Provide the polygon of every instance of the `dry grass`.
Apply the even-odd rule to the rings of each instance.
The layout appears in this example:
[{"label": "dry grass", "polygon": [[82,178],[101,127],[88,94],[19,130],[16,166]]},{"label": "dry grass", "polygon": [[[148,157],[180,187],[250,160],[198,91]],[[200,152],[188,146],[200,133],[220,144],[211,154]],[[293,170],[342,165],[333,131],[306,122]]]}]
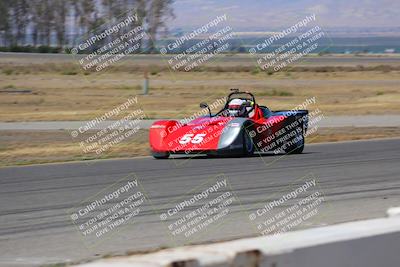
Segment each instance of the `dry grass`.
[{"label": "dry grass", "polygon": [[[239,57],[225,57],[219,62],[205,65],[201,72],[173,72],[167,69],[165,61],[156,56],[146,56],[126,61],[98,74],[81,71],[73,58],[57,57],[30,58],[13,56],[9,58],[5,57],[0,63],[0,121],[86,120],[91,119],[110,110],[135,95],[139,95],[139,104],[149,118],[183,117],[198,111],[198,103],[202,101],[212,102],[217,98],[225,96],[230,88],[241,88],[250,90],[256,94],[258,102],[266,105],[273,109],[287,109],[295,106],[312,96],[316,96],[319,108],[327,115],[360,114],[400,114],[400,60],[392,61],[385,66],[369,63],[361,65],[355,60],[356,65],[348,63],[338,67],[336,61],[326,61],[323,66],[305,61],[282,72],[270,73],[255,70],[254,60]],[[149,70],[150,80],[150,94],[146,96],[140,95],[144,69]]]},{"label": "dry grass", "polygon": [[[148,130],[143,130],[131,137],[124,140],[103,153],[98,155],[94,153],[86,153],[80,148],[78,140],[73,140],[69,131],[60,130],[54,131],[10,131],[0,131],[0,166],[21,165],[39,163],[62,162],[66,161],[87,160],[122,157],[130,157],[149,154],[148,141]],[[96,132],[90,132],[85,136],[87,137]]]},{"label": "dry grass", "polygon": [[319,108],[327,115],[359,114],[400,114],[400,81],[399,76],[400,72],[394,71],[386,73],[372,71],[370,72],[343,72],[323,73],[299,72],[287,74],[283,72],[268,76],[264,73],[253,74],[249,73],[159,73],[151,77],[150,84],[150,95],[146,96],[140,95],[141,91],[142,77],[138,74],[119,73],[119,74],[66,75],[50,73],[8,75],[0,74],[0,121],[33,121],[56,120],[88,120],[107,111],[124,102],[130,97],[138,95],[139,104],[149,118],[181,117],[186,116],[198,110],[198,102],[205,101],[212,102],[217,98],[225,96],[229,88],[235,87],[251,90],[257,97],[258,102],[267,105],[273,109],[288,109],[302,102],[308,97],[316,96]]},{"label": "dry grass", "polygon": [[[72,139],[68,131],[63,131],[0,131],[0,166],[24,165],[36,163],[62,162],[66,161],[89,160],[99,158],[109,158],[132,157],[142,155],[149,155],[148,138],[148,130],[142,130],[133,137],[125,140],[101,155],[85,154],[80,148],[78,143]],[[400,137],[400,128],[361,128],[346,127],[342,128],[323,128],[318,130],[317,134],[310,135],[307,139],[307,142],[315,143],[351,140],[368,139],[384,137]]]},{"label": "dry grass", "polygon": [[340,141],[359,140],[371,139],[382,138],[389,138],[400,137],[400,127],[340,127],[338,128],[319,128],[317,134],[310,135],[306,143],[336,142]]}]

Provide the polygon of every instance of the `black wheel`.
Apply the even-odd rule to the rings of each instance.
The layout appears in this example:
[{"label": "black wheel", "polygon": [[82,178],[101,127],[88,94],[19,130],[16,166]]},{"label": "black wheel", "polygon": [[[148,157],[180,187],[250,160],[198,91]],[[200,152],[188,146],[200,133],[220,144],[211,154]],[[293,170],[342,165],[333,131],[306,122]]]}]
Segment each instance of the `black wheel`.
[{"label": "black wheel", "polygon": [[171,155],[167,152],[152,152],[152,156],[156,159],[166,159]]},{"label": "black wheel", "polygon": [[285,152],[289,154],[300,154],[302,153],[304,149],[304,145],[305,143],[303,131],[300,131],[296,137],[298,141],[287,149],[286,150]]},{"label": "black wheel", "polygon": [[299,144],[296,145],[292,147],[292,150],[288,153],[293,154],[301,154],[303,152],[304,148],[304,136],[302,136],[302,141],[300,142],[299,140]]},{"label": "black wheel", "polygon": [[249,134],[249,133],[251,130],[251,128],[244,128],[243,131],[243,155],[246,156],[252,156],[254,153],[254,144],[252,139]]}]

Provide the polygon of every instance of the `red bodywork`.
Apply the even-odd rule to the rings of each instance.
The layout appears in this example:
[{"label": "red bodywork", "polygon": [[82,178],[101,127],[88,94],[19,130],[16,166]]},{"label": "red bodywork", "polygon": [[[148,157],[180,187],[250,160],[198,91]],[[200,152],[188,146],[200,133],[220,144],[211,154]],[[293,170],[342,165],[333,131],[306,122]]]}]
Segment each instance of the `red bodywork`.
[{"label": "red bodywork", "polygon": [[[183,153],[188,154],[194,152],[200,153],[202,151],[215,151],[219,149],[218,145],[222,133],[227,126],[236,117],[228,117],[219,116],[215,117],[200,117],[186,124],[181,124],[177,121],[169,120],[163,120],[155,122],[151,127],[149,136],[151,149],[154,152]],[[276,116],[264,117],[262,111],[256,103],[254,110],[254,114],[252,118],[246,118],[252,122],[252,129],[256,131],[257,135],[253,137],[253,142],[257,142],[273,132],[278,131],[282,126],[286,118],[281,115]],[[269,125],[267,130],[263,130],[265,125]]]}]

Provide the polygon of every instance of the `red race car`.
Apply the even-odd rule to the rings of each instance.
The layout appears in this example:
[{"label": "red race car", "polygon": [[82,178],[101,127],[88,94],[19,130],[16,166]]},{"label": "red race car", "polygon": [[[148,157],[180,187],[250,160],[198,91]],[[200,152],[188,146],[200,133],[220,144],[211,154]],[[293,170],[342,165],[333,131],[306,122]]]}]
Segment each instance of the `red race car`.
[{"label": "red race car", "polygon": [[154,122],[150,128],[149,135],[151,149],[153,157],[157,159],[167,158],[172,154],[193,154],[251,156],[255,151],[259,153],[267,152],[282,153],[302,153],[304,146],[304,136],[307,130],[308,120],[308,110],[291,110],[271,111],[268,107],[257,105],[254,95],[249,92],[242,92],[237,89],[231,89],[224,106],[220,111],[212,115],[209,106],[205,103],[200,104],[201,109],[208,109],[209,115],[197,118],[187,123],[182,123],[176,120],[162,120]]}]

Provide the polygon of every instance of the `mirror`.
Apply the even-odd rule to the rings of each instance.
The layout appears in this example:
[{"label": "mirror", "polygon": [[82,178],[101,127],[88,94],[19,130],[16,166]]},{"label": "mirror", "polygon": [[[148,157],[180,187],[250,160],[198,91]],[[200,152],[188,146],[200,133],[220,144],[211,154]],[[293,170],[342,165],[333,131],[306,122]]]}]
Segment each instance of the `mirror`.
[{"label": "mirror", "polygon": [[208,104],[204,102],[200,103],[200,108],[205,109],[203,108],[208,108]]},{"label": "mirror", "polygon": [[200,104],[200,108],[204,109],[207,108],[209,113],[209,116],[212,117],[211,110],[207,103],[203,102],[201,103]]}]

